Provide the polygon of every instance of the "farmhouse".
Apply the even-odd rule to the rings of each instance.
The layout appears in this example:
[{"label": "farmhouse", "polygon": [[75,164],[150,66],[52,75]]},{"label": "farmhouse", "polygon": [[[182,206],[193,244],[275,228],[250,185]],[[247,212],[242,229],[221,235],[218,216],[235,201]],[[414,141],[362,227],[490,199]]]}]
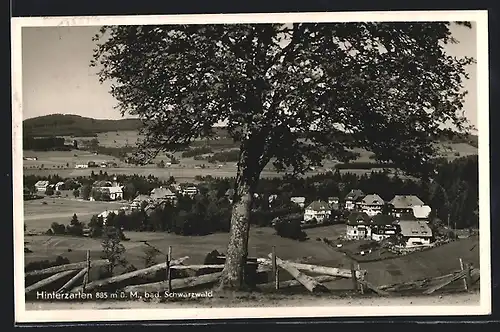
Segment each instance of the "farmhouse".
[{"label": "farmhouse", "polygon": [[75,167],[76,169],[83,168],[87,168],[90,166],[87,164],[76,164]]},{"label": "farmhouse", "polygon": [[357,189],[352,189],[347,195],[344,200],[345,202],[345,209],[348,210],[354,210],[355,208],[355,203],[360,201],[365,195],[364,194],[361,190]]},{"label": "farmhouse", "polygon": [[306,197],[292,197],[291,196],[290,201],[296,204],[302,208],[304,208],[305,204]]},{"label": "farmhouse", "polygon": [[173,191],[168,188],[164,187],[158,187],[160,188],[155,188],[151,190],[149,198],[150,200],[159,201],[175,201],[177,197],[176,198],[176,194]]},{"label": "farmhouse", "polygon": [[371,223],[370,217],[365,212],[354,211],[350,213],[348,218],[346,230],[346,238],[352,240],[367,239],[371,239],[371,227],[370,223]]},{"label": "farmhouse", "polygon": [[327,202],[316,200],[318,201],[314,201],[306,207],[304,215],[304,222],[309,222],[313,220],[315,220],[319,223],[321,223],[328,219],[331,214],[331,210],[330,207]]},{"label": "farmhouse", "polygon": [[384,205],[384,201],[379,195],[375,194],[370,194],[366,196],[358,203],[357,202],[357,206],[359,206],[359,210],[366,213],[368,215],[372,217],[382,212],[382,208]]},{"label": "farmhouse", "polygon": [[45,192],[47,188],[49,185],[49,181],[39,181],[35,183],[35,187],[38,192]]},{"label": "farmhouse", "polygon": [[406,213],[413,214],[413,207],[418,206],[423,206],[424,204],[417,196],[413,195],[395,195],[395,197],[389,202],[392,206],[393,213],[396,217],[400,217],[402,214]]},{"label": "farmhouse", "polygon": [[148,203],[152,200],[150,196],[141,194],[137,196],[136,196],[131,203],[130,206],[133,209],[137,209],[141,208],[141,207],[144,202]]},{"label": "farmhouse", "polygon": [[55,190],[58,191],[59,191],[64,189],[64,185],[65,183],[63,182],[59,182],[55,184]]},{"label": "farmhouse", "polygon": [[372,240],[380,241],[396,234],[398,230],[395,222],[395,218],[391,215],[378,214],[373,216],[371,222],[371,226]]},{"label": "farmhouse", "polygon": [[402,220],[399,222],[400,232],[401,236],[405,239],[406,243],[406,247],[410,247],[430,245],[432,237],[432,231],[426,222],[422,221],[410,220]]},{"label": "farmhouse", "polygon": [[192,196],[190,197],[197,195],[198,193],[198,188],[195,186],[189,186],[183,189],[183,195]]},{"label": "farmhouse", "polygon": [[110,187],[102,187],[98,189],[104,194],[106,194],[108,195],[110,200],[122,200],[123,198],[123,191],[122,187],[118,186],[114,186]]}]

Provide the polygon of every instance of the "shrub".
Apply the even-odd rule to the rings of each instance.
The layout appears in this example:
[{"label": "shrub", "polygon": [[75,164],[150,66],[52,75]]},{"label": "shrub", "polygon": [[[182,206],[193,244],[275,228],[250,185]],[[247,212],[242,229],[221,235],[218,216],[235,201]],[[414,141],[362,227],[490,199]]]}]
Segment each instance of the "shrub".
[{"label": "shrub", "polygon": [[64,224],[60,224],[56,222],[53,222],[51,225],[51,229],[53,234],[59,235],[66,234],[66,227]]},{"label": "shrub", "polygon": [[300,222],[298,221],[292,220],[294,221],[284,222],[280,222],[275,225],[275,229],[278,235],[285,238],[288,238],[301,241],[305,241],[307,239],[307,235],[302,229]]}]

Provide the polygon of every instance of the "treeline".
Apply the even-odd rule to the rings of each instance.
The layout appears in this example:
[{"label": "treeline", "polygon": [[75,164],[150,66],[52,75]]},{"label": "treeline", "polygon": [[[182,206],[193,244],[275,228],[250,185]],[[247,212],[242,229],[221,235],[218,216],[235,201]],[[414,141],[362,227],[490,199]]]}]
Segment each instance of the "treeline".
[{"label": "treeline", "polygon": [[199,147],[190,148],[186,151],[182,152],[182,155],[180,155],[184,158],[188,158],[193,157],[200,156],[204,154],[213,153],[213,149],[208,146],[203,146]]},{"label": "treeline", "polygon": [[142,124],[139,119],[130,119],[108,120],[94,119],[76,115],[64,114],[53,114],[24,120],[23,123],[23,132],[28,135],[33,136],[65,136],[88,137],[94,136],[98,133],[102,132],[119,131],[124,131],[137,130],[141,128]]},{"label": "treeline", "polygon": [[31,136],[26,136],[26,134],[23,138],[23,150],[46,151],[55,151],[53,150],[62,151],[70,151],[73,147],[70,145],[65,145],[65,141],[64,138],[52,136],[48,137],[40,137],[36,138]]}]

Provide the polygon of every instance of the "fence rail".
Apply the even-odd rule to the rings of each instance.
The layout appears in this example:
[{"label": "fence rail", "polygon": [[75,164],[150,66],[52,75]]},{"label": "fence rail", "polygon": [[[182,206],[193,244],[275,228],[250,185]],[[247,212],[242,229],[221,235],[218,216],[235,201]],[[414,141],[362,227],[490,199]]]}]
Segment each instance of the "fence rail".
[{"label": "fence rail", "polygon": [[[336,291],[325,284],[340,279],[352,279],[352,291],[362,294],[373,293],[379,296],[386,296],[397,295],[403,292],[409,292],[430,295],[453,283],[462,284],[454,290],[472,291],[480,276],[479,270],[459,259],[460,270],[442,276],[389,285],[376,286],[367,280],[368,273],[353,261],[349,269],[293,262],[279,258],[274,247],[268,257],[254,258],[248,258],[245,268],[245,281],[260,291],[277,291],[288,288],[302,286],[311,293]],[[184,290],[199,287],[207,287],[212,286],[220,280],[226,257],[218,256],[215,264],[184,265],[189,256],[173,258],[171,248],[164,262],[147,268],[121,274],[102,279],[91,280],[90,271],[96,268],[109,266],[110,262],[102,259],[92,261],[88,252],[87,261],[62,265],[25,273],[26,277],[39,277],[43,278],[25,286],[25,294],[29,296],[38,291],[54,288],[54,284],[65,282],[62,286],[56,289],[56,293],[69,292],[87,292],[98,291],[107,287],[117,287],[116,290],[129,291],[159,292]],[[164,270],[164,280],[157,282],[140,282],[136,279],[155,275]],[[175,271],[190,271],[195,274],[188,277],[171,273]],[[290,275],[293,279],[280,281],[279,275],[283,272]],[[264,274],[265,278],[258,279],[257,274]]]}]

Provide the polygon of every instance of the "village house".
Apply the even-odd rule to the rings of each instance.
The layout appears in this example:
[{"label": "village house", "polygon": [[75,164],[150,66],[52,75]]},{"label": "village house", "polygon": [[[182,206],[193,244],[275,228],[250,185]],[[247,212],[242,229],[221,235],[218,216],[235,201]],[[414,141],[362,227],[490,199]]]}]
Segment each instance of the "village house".
[{"label": "village house", "polygon": [[303,208],[305,207],[305,203],[306,199],[305,197],[292,197],[291,196],[290,201],[296,204],[300,207]]},{"label": "village house", "polygon": [[354,240],[369,239],[371,238],[371,224],[370,226],[371,221],[370,216],[363,212],[358,211],[354,211],[350,213],[347,221],[346,230],[346,238],[350,240]]},{"label": "village house", "polygon": [[384,239],[388,238],[397,234],[398,230],[396,223],[395,224],[396,219],[391,215],[378,214],[373,216],[371,220],[371,236],[372,240],[377,241],[381,241]]},{"label": "village house", "polygon": [[362,200],[355,204],[359,207],[360,211],[364,212],[371,217],[372,217],[382,212],[382,209],[385,203],[384,201],[379,195],[375,194],[370,194],[365,196]]},{"label": "village house", "polygon": [[313,220],[317,220],[317,223],[322,223],[328,219],[331,215],[331,211],[330,207],[327,202],[318,200],[314,201],[306,207],[304,214],[304,222],[307,223]]},{"label": "village house", "polygon": [[345,204],[345,209],[348,210],[354,210],[356,205],[356,202],[358,202],[365,196],[363,192],[361,190],[357,189],[352,189],[346,196],[344,200]]},{"label": "village house", "polygon": [[177,196],[170,188],[164,187],[158,187],[160,188],[155,188],[151,190],[149,198],[153,201],[167,201],[174,202],[177,200]]},{"label": "village house", "polygon": [[123,191],[122,187],[118,186],[114,186],[110,187],[103,187],[98,189],[105,195],[106,193],[110,200],[114,201],[117,200],[122,200],[123,198]]},{"label": "village house", "polygon": [[406,247],[410,247],[430,245],[432,238],[432,231],[428,225],[425,221],[411,220],[400,220],[399,225],[400,229],[400,233],[406,242]]},{"label": "village house", "polygon": [[192,186],[188,186],[182,190],[184,196],[185,195],[192,197],[198,194],[198,192],[199,192],[197,187],[190,185]]},{"label": "village house", "polygon": [[64,184],[66,183],[62,182],[59,182],[55,184],[55,190],[57,191],[64,190]]},{"label": "village house", "polygon": [[39,181],[35,183],[35,189],[39,192],[45,192],[47,188],[49,185],[49,181]]},{"label": "village house", "polygon": [[399,218],[403,214],[413,214],[413,207],[418,206],[422,206],[425,204],[417,196],[413,195],[396,195],[389,203],[392,207],[393,215]]},{"label": "village house", "polygon": [[87,164],[75,164],[75,168],[78,169],[83,168],[87,168],[90,166]]},{"label": "village house", "polygon": [[142,207],[143,203],[148,203],[152,200],[150,196],[141,194],[137,195],[132,201],[130,205],[131,209],[139,209]]},{"label": "village house", "polygon": [[339,198],[337,197],[328,197],[328,204],[329,204],[331,209],[334,210],[339,210]]},{"label": "village house", "polygon": [[102,218],[103,222],[103,225],[105,225],[107,221],[108,216],[111,214],[117,215],[119,214],[119,210],[106,210],[99,214],[98,213],[98,218]]}]

